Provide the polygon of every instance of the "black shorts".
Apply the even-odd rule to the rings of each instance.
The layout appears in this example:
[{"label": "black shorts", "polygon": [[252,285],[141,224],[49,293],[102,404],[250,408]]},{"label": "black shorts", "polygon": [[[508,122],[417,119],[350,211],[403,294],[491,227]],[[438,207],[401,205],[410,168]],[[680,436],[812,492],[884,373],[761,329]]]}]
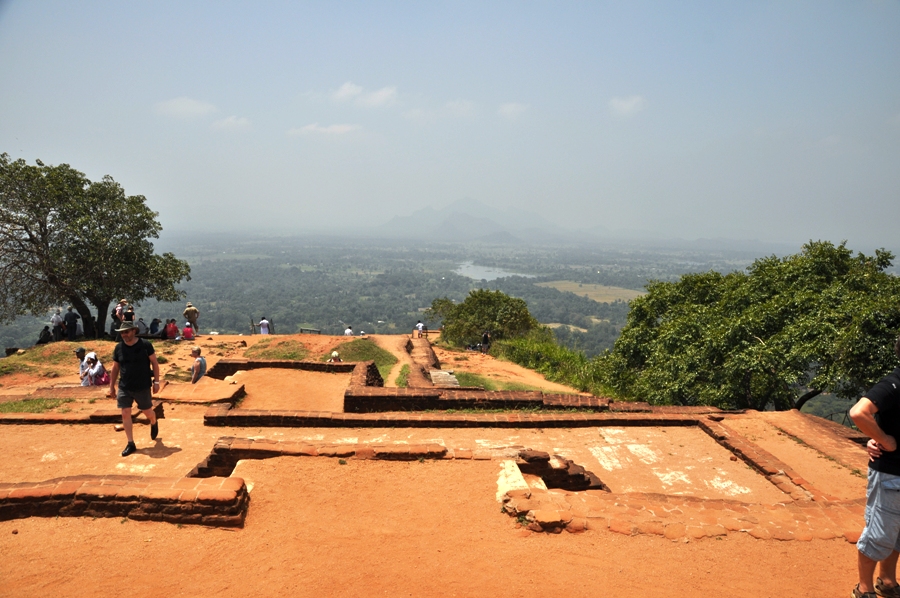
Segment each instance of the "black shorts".
[{"label": "black shorts", "polygon": [[152,408],[152,393],[150,388],[134,391],[124,390],[120,386],[117,395],[117,406],[122,409],[131,408],[135,402],[140,410],[144,411]]}]

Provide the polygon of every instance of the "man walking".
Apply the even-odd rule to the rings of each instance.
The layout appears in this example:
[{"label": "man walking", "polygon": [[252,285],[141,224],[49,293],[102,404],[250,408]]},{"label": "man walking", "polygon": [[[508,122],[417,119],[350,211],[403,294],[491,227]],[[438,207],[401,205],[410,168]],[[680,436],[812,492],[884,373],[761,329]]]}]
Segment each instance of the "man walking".
[{"label": "man walking", "polygon": [[190,324],[195,334],[199,333],[199,329],[197,325],[197,321],[199,316],[199,311],[191,302],[187,302],[183,315]]},{"label": "man walking", "polygon": [[[867,450],[870,458],[866,496],[865,527],[857,544],[859,582],[852,592],[852,598],[900,597],[900,588],[897,581],[896,570],[900,548],[900,454],[897,450],[897,439],[900,435],[900,366],[875,385],[849,411],[850,416],[858,428],[871,439],[867,442]],[[900,358],[900,336],[894,346],[896,355]],[[878,564],[880,576],[872,582]]]},{"label": "man walking", "polygon": [[[133,436],[133,426],[131,412],[134,401],[151,423],[151,440],[156,440],[158,433],[158,422],[152,408],[151,387],[153,395],[159,392],[160,378],[159,366],[153,345],[149,341],[137,337],[137,326],[132,322],[125,321],[117,331],[123,339],[116,345],[113,355],[113,363],[110,375],[110,386],[108,397],[117,397],[117,405],[121,409],[124,429],[128,442],[121,454],[124,458],[137,451]],[[121,376],[117,391],[115,385]]]}]

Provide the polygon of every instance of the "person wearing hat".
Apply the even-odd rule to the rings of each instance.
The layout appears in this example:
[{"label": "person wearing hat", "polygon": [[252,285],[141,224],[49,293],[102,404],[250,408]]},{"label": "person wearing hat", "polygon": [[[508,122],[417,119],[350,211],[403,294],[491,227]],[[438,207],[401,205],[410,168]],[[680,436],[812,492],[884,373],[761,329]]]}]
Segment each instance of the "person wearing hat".
[{"label": "person wearing hat", "polygon": [[88,369],[89,365],[85,359],[86,355],[86,351],[84,347],[78,347],[74,352],[79,362],[79,375],[81,382],[81,386],[89,386],[89,381],[85,379],[84,373]]},{"label": "person wearing hat", "polygon": [[134,323],[125,321],[116,331],[122,339],[116,346],[113,353],[113,363],[110,373],[110,384],[108,396],[117,398],[117,405],[121,409],[124,429],[128,442],[121,454],[125,458],[137,450],[134,442],[131,409],[135,402],[151,423],[150,437],[152,441],[158,437],[158,422],[152,407],[152,394],[159,393],[160,383],[160,368],[152,343],[137,336],[137,327]]},{"label": "person wearing hat", "polygon": [[336,350],[331,353],[331,358],[326,362],[331,363],[338,363],[342,362],[342,360],[339,356],[339,354]]},{"label": "person wearing hat", "polygon": [[190,322],[187,322],[184,327],[182,331],[182,335],[181,335],[184,340],[193,340],[195,335],[194,336],[194,331],[192,326]]},{"label": "person wearing hat", "polygon": [[197,320],[199,317],[199,311],[191,302],[187,302],[183,315],[188,322],[190,323],[192,328],[195,333],[199,333],[199,329],[197,325]]}]

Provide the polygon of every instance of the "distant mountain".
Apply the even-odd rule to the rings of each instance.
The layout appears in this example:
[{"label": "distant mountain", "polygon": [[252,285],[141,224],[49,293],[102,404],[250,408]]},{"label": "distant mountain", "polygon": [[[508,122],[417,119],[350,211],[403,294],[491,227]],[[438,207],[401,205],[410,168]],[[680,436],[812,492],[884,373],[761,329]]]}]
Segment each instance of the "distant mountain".
[{"label": "distant mountain", "polygon": [[442,208],[427,207],[416,211],[408,216],[397,216],[374,230],[385,236],[421,237],[441,241],[515,243],[522,243],[525,239],[534,240],[535,233],[543,240],[552,240],[565,235],[565,231],[547,222],[543,217],[531,211],[512,208],[500,210],[468,198],[456,201]]}]

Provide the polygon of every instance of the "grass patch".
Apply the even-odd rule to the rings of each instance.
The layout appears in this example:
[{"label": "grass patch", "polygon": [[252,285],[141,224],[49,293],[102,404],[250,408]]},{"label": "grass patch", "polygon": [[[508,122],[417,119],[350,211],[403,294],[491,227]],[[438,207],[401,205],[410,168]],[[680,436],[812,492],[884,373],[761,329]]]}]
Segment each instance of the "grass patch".
[{"label": "grass patch", "polygon": [[378,346],[374,341],[366,338],[361,338],[337,346],[326,354],[322,360],[327,360],[333,350],[337,350],[342,360],[346,362],[353,362],[374,360],[379,372],[383,379],[387,379],[392,366],[399,361],[394,355]]},{"label": "grass patch", "polygon": [[301,360],[305,358],[309,352],[303,344],[298,341],[291,339],[278,340],[276,339],[266,339],[255,344],[244,352],[244,357],[249,358],[276,360]]},{"label": "grass patch", "polygon": [[75,399],[55,399],[37,398],[35,399],[29,399],[0,403],[0,413],[44,413],[57,408],[61,405],[67,403],[71,402]]},{"label": "grass patch", "polygon": [[461,386],[480,387],[487,391],[503,390],[510,391],[542,391],[543,389],[539,387],[517,382],[507,382],[495,380],[478,374],[460,371],[455,371],[454,374]]},{"label": "grass patch", "polygon": [[410,367],[408,364],[404,364],[401,369],[396,380],[396,383],[398,387],[404,388],[408,387],[408,379],[410,371]]},{"label": "grass patch", "polygon": [[0,376],[10,375],[16,373],[30,371],[32,368],[21,358],[24,356],[14,356],[16,355],[0,359]]},{"label": "grass patch", "polygon": [[190,369],[181,370],[178,366],[173,365],[168,372],[163,375],[163,379],[168,381],[183,382],[190,382],[192,379],[192,375]]}]

